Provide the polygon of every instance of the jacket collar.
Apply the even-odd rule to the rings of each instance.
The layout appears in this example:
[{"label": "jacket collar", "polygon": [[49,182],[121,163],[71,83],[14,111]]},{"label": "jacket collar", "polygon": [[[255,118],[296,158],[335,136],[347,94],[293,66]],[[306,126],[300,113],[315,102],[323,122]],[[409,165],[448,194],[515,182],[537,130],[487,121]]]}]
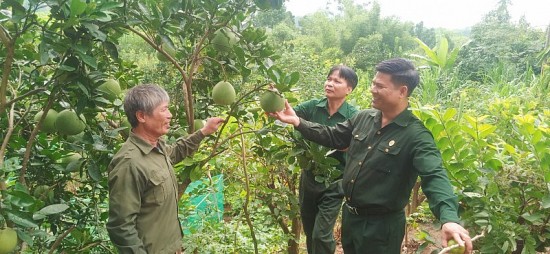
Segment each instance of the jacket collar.
[{"label": "jacket collar", "polygon": [[[415,118],[410,108],[411,107],[408,107],[400,113],[397,117],[393,119],[391,123],[394,123],[402,127],[406,127]],[[375,110],[370,111],[369,113],[375,120],[375,122],[380,122],[381,120],[382,114],[380,110],[375,109]]]},{"label": "jacket collar", "polygon": [[[346,113],[350,111],[350,105],[346,102],[348,101],[344,101],[344,102],[340,107],[337,112],[338,113],[343,116],[346,117],[351,117]],[[317,107],[324,108],[328,113],[328,100],[325,96],[324,98],[320,99],[318,103],[316,105]]]},{"label": "jacket collar", "polygon": [[[146,141],[137,135],[133,132],[130,131],[129,137],[128,140],[134,144],[143,154],[148,154],[156,148]],[[163,140],[159,139],[157,143],[158,147],[160,151],[164,151],[164,147],[165,145]]]}]

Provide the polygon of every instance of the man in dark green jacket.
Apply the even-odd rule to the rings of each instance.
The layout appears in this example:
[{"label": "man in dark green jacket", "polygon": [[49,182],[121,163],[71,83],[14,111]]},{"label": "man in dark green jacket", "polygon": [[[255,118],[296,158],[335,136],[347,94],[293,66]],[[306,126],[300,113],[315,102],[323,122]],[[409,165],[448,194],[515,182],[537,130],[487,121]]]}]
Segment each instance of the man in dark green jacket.
[{"label": "man in dark green jacket", "polygon": [[299,118],[287,102],[285,110],[270,114],[283,122],[291,124],[306,138],[325,146],[340,149],[348,149],[348,158],[342,182],[345,198],[342,226],[342,241],[344,253],[349,254],[359,253],[364,254],[399,254],[405,231],[405,217],[404,210],[416,180],[420,176],[422,189],[427,197],[431,211],[442,223],[442,242],[444,246],[451,238],[466,248],[464,253],[472,253],[472,244],[468,231],[459,224],[458,203],[442,164],[441,156],[430,133],[408,108],[408,98],[419,82],[419,76],[413,64],[407,60],[398,58],[384,61],[378,64],[371,88],[373,109],[360,111],[352,118],[333,127],[317,124]]},{"label": "man in dark green jacket", "polygon": [[[340,186],[341,173],[335,180],[329,171],[313,161],[308,161],[307,167],[302,169],[299,192],[301,219],[306,238],[307,251],[311,254],[334,254],[336,245],[333,233],[335,223],[342,205],[343,197]],[[357,112],[356,108],[346,102],[346,97],[356,87],[358,80],[356,73],[349,67],[342,65],[338,65],[331,68],[324,83],[325,97],[320,99],[314,99],[298,105],[294,109],[298,116],[309,121],[331,126],[349,119]],[[345,164],[344,151],[336,151],[330,155],[341,163],[335,167],[342,171]],[[316,178],[323,179],[319,182]]]},{"label": "man in dark green jacket", "polygon": [[178,184],[172,165],[182,160],[196,151],[204,137],[215,132],[224,120],[216,117],[208,119],[204,127],[184,138],[179,139],[174,145],[166,145],[160,137],[168,133],[172,115],[168,109],[169,97],[165,90],[155,85],[139,85],[129,90],[124,101],[124,109],[132,128],[128,139],[113,158],[109,166],[109,215],[107,226],[109,237],[120,253],[181,253],[182,245],[182,232],[178,218]]}]

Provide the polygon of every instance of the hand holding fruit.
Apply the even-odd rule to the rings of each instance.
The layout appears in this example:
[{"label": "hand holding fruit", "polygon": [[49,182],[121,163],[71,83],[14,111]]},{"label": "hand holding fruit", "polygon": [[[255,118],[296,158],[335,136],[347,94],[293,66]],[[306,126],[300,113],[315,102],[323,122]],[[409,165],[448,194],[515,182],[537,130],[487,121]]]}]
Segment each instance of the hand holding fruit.
[{"label": "hand holding fruit", "polygon": [[459,243],[460,247],[452,249],[450,253],[456,254],[457,253],[463,253],[470,254],[473,248],[472,241],[467,230],[460,225],[456,223],[452,222],[448,222],[442,225],[442,234],[441,238],[444,247]]},{"label": "hand holding fruit", "polygon": [[296,127],[300,124],[300,120],[298,116],[297,116],[295,112],[290,105],[286,99],[285,101],[285,108],[284,110],[271,113],[267,113],[271,116],[276,118],[281,121],[286,123],[291,124]]},{"label": "hand holding fruit", "polygon": [[[454,254],[463,254],[465,251],[465,246],[460,246],[459,244],[459,246],[452,249],[447,253]],[[457,244],[457,242],[453,239],[452,239],[447,242],[447,247],[449,247]]]},{"label": "hand holding fruit", "polygon": [[220,126],[224,121],[222,118],[218,117],[207,118],[205,125],[199,130],[205,135],[209,135],[217,131]]}]

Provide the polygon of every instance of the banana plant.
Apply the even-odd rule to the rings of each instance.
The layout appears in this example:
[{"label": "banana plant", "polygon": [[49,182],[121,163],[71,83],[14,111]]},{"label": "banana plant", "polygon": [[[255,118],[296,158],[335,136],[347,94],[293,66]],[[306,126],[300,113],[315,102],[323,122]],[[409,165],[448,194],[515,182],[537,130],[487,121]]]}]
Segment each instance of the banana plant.
[{"label": "banana plant", "polygon": [[437,69],[444,72],[451,70],[453,68],[460,50],[464,45],[460,47],[456,47],[452,49],[449,49],[449,43],[446,37],[441,37],[437,45],[433,48],[431,48],[418,38],[415,38],[415,40],[423,50],[426,56],[416,54],[412,54],[409,56],[419,59],[424,62],[429,66]]}]

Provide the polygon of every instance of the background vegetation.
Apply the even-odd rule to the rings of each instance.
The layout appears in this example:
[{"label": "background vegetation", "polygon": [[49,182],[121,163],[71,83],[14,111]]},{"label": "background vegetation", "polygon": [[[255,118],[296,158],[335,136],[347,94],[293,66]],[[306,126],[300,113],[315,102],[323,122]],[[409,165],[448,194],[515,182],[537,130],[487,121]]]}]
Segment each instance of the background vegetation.
[{"label": "background vegetation", "polygon": [[[303,253],[297,198],[297,186],[300,168],[295,155],[305,152],[295,146],[292,128],[275,123],[259,110],[258,97],[269,85],[274,85],[293,104],[322,95],[322,84],[330,67],[343,62],[359,72],[360,82],[349,100],[360,108],[370,107],[369,91],[374,65],[385,58],[398,57],[414,59],[422,74],[421,86],[414,93],[411,108],[433,133],[460,201],[461,216],[471,235],[486,233],[474,246],[479,253],[526,253],[547,252],[550,245],[550,111],[548,97],[550,93],[550,32],[533,28],[526,21],[513,22],[507,10],[510,1],[502,0],[481,22],[465,32],[434,29],[380,15],[380,6],[375,2],[366,7],[342,0],[336,13],[318,12],[301,18],[293,17],[279,1],[255,0],[152,0],[123,2],[66,0],[10,0],[0,2],[0,141],[0,227],[16,228],[19,240],[16,253],[116,253],[105,231],[108,199],[107,164],[126,138],[121,96],[111,101],[97,89],[106,79],[115,78],[124,90],[140,83],[156,83],[168,90],[172,97],[173,130],[167,137],[169,142],[194,130],[192,121],[213,116],[225,117],[227,122],[216,136],[208,138],[197,154],[175,166],[183,191],[191,180],[202,179],[202,186],[182,195],[180,214],[186,231],[184,242],[188,253]],[[434,219],[426,208],[419,190],[414,192],[408,209],[410,232],[407,236],[408,251],[440,247],[430,232]],[[78,135],[70,136],[41,131],[40,126],[46,116],[35,118],[35,114],[50,110],[76,110],[86,123],[86,130]],[[232,82],[239,99],[230,106],[216,106],[210,98],[212,86],[222,80]],[[193,196],[210,197],[221,189],[210,179],[223,174],[223,211],[197,209]],[[220,50],[212,44],[216,31],[223,27],[230,29],[239,40],[229,48]],[[80,158],[69,162],[66,157],[78,153]],[[204,198],[208,202],[219,204],[219,199]],[[175,49],[173,56],[166,48],[166,43]]]}]

